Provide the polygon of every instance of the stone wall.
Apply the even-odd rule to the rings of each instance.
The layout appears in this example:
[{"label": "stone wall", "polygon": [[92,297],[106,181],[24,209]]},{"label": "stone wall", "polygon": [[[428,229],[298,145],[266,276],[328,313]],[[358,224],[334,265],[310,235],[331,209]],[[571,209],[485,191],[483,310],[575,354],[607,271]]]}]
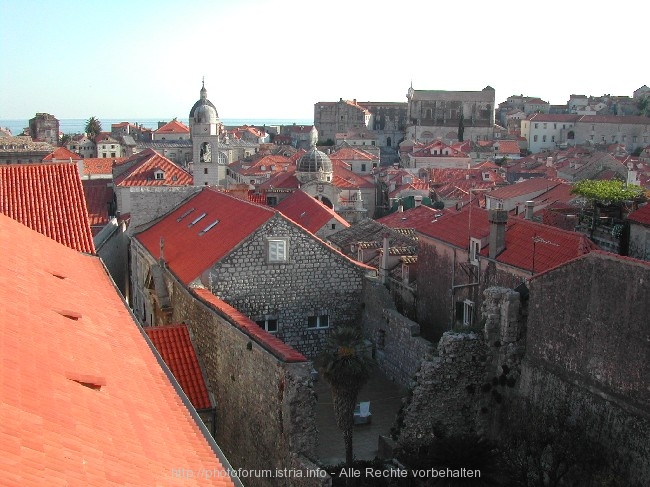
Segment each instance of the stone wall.
[{"label": "stone wall", "polygon": [[[188,290],[166,272],[166,279],[174,305],[172,322],[185,322],[191,331],[198,354],[205,367],[209,391],[215,395],[217,407],[216,440],[235,469],[279,469],[304,468],[304,474],[300,486],[327,486],[327,480],[320,477],[308,478],[307,470],[314,469],[307,459],[314,457],[317,434],[314,415],[316,400],[311,377],[312,363],[264,331],[237,311],[210,294],[207,290]],[[253,478],[243,479],[246,486],[275,486],[296,485],[292,479],[274,477],[259,479]]]},{"label": "stone wall", "polygon": [[97,254],[101,259],[119,290],[122,295],[128,299],[129,280],[128,269],[128,265],[129,239],[125,231],[126,229],[124,223],[118,223],[114,217],[102,230],[98,235],[93,238]]},{"label": "stone wall", "polygon": [[428,444],[437,436],[448,436],[468,434],[476,431],[476,419],[480,407],[481,387],[485,382],[485,373],[488,360],[488,351],[482,337],[474,333],[461,334],[448,332],[443,335],[438,344],[438,356],[428,361],[423,362],[420,370],[416,375],[417,384],[414,388],[410,403],[405,407],[399,438],[399,445],[403,447],[415,447]]},{"label": "stone wall", "polygon": [[432,343],[420,336],[420,329],[419,325],[400,314],[396,309],[389,292],[381,283],[367,281],[364,290],[364,308],[362,320],[364,337],[372,342],[375,359],[379,367],[388,378],[406,387],[411,385],[422,361],[433,356],[434,347]]},{"label": "stone wall", "polygon": [[[479,285],[471,286],[470,284],[478,280],[469,273],[476,273],[479,268],[468,264],[468,254],[466,249],[455,248],[437,243],[421,236],[418,247],[418,292],[417,315],[423,337],[436,342],[444,332],[452,329],[455,324],[455,302],[469,300],[473,302],[475,311],[474,326],[481,326],[480,310],[483,302],[484,290],[496,286],[514,289],[522,283],[528,276],[518,269],[501,264],[486,258],[480,260],[480,275]],[[458,287],[452,291],[452,286],[468,285],[464,287]]]},{"label": "stone wall", "polygon": [[123,197],[126,202],[127,198],[130,215],[129,236],[140,230],[138,227],[147,224],[164,215],[174,209],[185,200],[200,190],[200,187],[190,186],[182,187],[137,187],[122,189],[126,192]]},{"label": "stone wall", "polygon": [[[202,277],[202,282],[212,289],[213,293],[255,321],[272,318],[278,320],[277,338],[310,357],[315,357],[322,349],[331,328],[339,326],[354,325],[360,322],[363,283],[366,269],[339,253],[283,217],[277,215],[261,227],[249,238],[216,264],[207,275]],[[268,262],[267,238],[287,238],[288,260],[279,264]],[[317,328],[308,326],[308,316],[329,316],[329,327]]]},{"label": "stone wall", "polygon": [[567,404],[580,415],[589,428],[589,433],[605,446],[608,452],[622,455],[630,460],[630,480],[644,483],[650,476],[650,363],[650,330],[648,296],[650,292],[650,264],[599,252],[594,252],[569,264],[540,275],[531,280],[526,357],[523,363],[519,393],[552,411],[560,405]]},{"label": "stone wall", "polygon": [[493,434],[499,427],[500,405],[515,394],[515,387],[519,380],[521,359],[524,352],[525,313],[522,308],[519,293],[507,288],[493,287],[485,290],[482,311],[485,323],[483,332],[444,333],[437,345],[437,356],[423,362],[420,370],[416,375],[416,382],[411,399],[405,408],[398,442],[402,447],[427,444],[437,435]]}]

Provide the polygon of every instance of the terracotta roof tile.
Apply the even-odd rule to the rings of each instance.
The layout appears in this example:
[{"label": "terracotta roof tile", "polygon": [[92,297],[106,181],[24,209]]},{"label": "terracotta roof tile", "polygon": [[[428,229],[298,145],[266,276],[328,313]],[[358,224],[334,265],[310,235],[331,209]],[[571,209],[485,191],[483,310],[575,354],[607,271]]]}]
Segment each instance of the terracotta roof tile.
[{"label": "terracotta roof tile", "polygon": [[[497,256],[496,260],[532,273],[534,264],[534,273],[542,272],[598,248],[584,234],[568,231],[526,220],[516,219],[509,219],[506,228],[506,248]],[[455,214],[445,215],[436,222],[421,226],[418,230],[424,235],[457,247],[465,248],[469,246],[470,237],[483,239],[489,235],[490,229],[487,210],[474,207],[469,212],[469,207]],[[487,244],[481,251],[481,254],[487,256],[490,252]]]},{"label": "terracotta roof tile", "polygon": [[71,158],[73,162],[74,161],[80,160],[83,158],[78,154],[71,151],[64,147],[57,147],[54,151],[43,158],[43,162],[64,161],[68,162]]},{"label": "terracotta roof tile", "polygon": [[507,199],[528,194],[532,192],[543,190],[549,191],[560,183],[557,181],[552,181],[546,178],[531,178],[518,183],[500,187],[488,193],[489,197],[497,199]]},{"label": "terracotta roof tile", "polygon": [[646,204],[633,212],[628,215],[627,219],[632,222],[650,226],[650,204]]},{"label": "terracotta roof tile", "polygon": [[[138,162],[115,178],[114,182],[116,186],[184,186],[191,185],[193,180],[191,175],[168,159],[151,149],[146,149],[124,161],[122,165],[129,164],[130,161],[137,160]],[[164,179],[155,179],[154,173],[158,169],[164,171]]]},{"label": "terracotta roof tile", "polygon": [[88,253],[95,253],[83,189],[76,164],[62,163],[48,164],[0,165],[0,212],[49,237],[73,249]]},{"label": "terracotta roof tile", "polygon": [[194,407],[196,410],[207,409],[212,407],[200,365],[186,325],[177,325],[150,327],[143,328],[147,334]]},{"label": "terracotta roof tile", "polygon": [[[164,255],[167,266],[183,283],[188,284],[218,261],[275,214],[274,210],[260,206],[209,188],[204,188],[155,224],[146,230],[135,236],[153,256],[158,257],[160,252],[160,239],[164,237]],[[219,223],[210,228],[215,221]],[[203,250],[197,252],[198,247]]]},{"label": "terracotta roof tile", "polygon": [[348,222],[335,212],[316,199],[301,190],[296,190],[289,196],[281,201],[275,208],[289,218],[314,234],[330,221],[334,218],[341,226],[341,228],[346,228],[350,226]]},{"label": "terracotta roof tile", "polygon": [[190,131],[188,126],[176,120],[172,120],[154,131],[155,134],[164,134],[168,133],[179,134],[189,134]]},{"label": "terracotta roof tile", "polygon": [[[177,392],[115,288],[99,258],[79,253],[53,241],[0,214],[0,302],[13,304],[4,308],[0,328],[0,354],[4,361],[0,383],[0,456],[5,467],[3,485],[30,486],[53,485],[119,486],[130,485],[235,485],[229,477],[219,479],[175,477],[173,469],[184,468],[197,472],[201,468],[222,471],[229,466],[206,430],[188,412],[189,402]],[[59,314],[59,308],[75,312],[76,319]]]},{"label": "terracotta roof tile", "polygon": [[83,161],[83,176],[89,176],[106,175],[112,179],[112,170],[113,164],[119,165],[124,162],[127,158],[85,158]]}]

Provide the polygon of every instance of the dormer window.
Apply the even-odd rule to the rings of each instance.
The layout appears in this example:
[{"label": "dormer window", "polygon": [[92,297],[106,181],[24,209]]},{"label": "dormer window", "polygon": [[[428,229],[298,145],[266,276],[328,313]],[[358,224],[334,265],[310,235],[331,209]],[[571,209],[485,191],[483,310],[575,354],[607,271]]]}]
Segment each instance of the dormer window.
[{"label": "dormer window", "polygon": [[165,179],[164,175],[164,171],[158,169],[154,171],[154,179],[157,180],[163,180]]}]

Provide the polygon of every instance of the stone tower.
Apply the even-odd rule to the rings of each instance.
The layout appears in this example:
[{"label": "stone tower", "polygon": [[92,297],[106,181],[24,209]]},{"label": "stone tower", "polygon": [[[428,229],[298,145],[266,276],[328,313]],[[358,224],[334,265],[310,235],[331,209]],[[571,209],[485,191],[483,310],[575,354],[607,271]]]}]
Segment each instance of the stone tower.
[{"label": "stone tower", "polygon": [[194,186],[204,186],[225,185],[226,171],[226,156],[220,153],[218,148],[219,144],[220,124],[216,107],[207,97],[207,92],[203,82],[200,92],[200,98],[193,106],[189,115],[189,124],[193,150],[193,172]]}]

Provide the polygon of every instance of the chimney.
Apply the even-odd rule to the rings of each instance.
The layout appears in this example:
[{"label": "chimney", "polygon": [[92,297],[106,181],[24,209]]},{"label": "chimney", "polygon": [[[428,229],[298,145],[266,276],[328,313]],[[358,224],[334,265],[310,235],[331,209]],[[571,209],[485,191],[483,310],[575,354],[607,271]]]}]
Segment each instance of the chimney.
[{"label": "chimney", "polygon": [[534,205],[534,201],[526,201],[525,218],[527,220],[533,220]]},{"label": "chimney", "polygon": [[414,207],[418,207],[421,206],[422,202],[422,196],[420,195],[415,195],[414,198]]},{"label": "chimney", "polygon": [[549,167],[553,167],[553,157],[548,156],[546,160],[546,166]]},{"label": "chimney", "polygon": [[488,220],[490,225],[489,242],[488,240],[489,248],[489,259],[495,259],[497,255],[505,249],[505,236],[508,214],[506,210],[500,209],[488,210]]},{"label": "chimney", "polygon": [[398,205],[397,212],[402,213],[404,210],[404,208],[402,204],[401,203]]}]

